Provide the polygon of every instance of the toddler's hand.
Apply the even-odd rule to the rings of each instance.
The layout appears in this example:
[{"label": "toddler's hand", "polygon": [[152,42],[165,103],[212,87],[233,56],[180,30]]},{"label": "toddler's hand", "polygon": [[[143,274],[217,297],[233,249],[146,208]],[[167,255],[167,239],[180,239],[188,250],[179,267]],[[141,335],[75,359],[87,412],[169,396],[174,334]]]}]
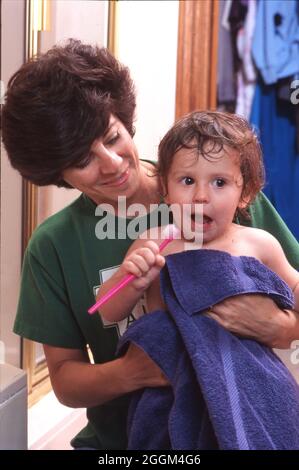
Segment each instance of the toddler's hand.
[{"label": "toddler's hand", "polygon": [[132,286],[137,289],[147,289],[152,282],[158,275],[165,263],[165,259],[159,252],[159,247],[157,243],[153,241],[146,241],[143,246],[133,251],[126,257],[121,266],[121,269],[127,274],[134,274],[137,279],[132,281]]}]

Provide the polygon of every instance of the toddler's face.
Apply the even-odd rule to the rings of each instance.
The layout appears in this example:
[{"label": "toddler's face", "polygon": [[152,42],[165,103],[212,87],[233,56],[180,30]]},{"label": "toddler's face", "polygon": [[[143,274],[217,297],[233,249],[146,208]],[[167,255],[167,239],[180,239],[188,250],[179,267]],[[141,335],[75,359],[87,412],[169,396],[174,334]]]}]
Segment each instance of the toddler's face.
[{"label": "toddler's face", "polygon": [[[243,179],[241,173],[238,153],[233,149],[227,148],[216,154],[209,154],[211,161],[207,160],[194,149],[181,148],[175,155],[167,178],[166,199],[167,203],[180,205],[180,214],[174,214],[175,218],[180,217],[184,219],[184,223],[186,230],[186,220],[189,216],[188,224],[192,234],[197,233],[202,234],[203,243],[207,243],[225,235],[231,226],[236,211],[239,205],[243,186]],[[181,226],[180,222],[176,220],[177,225]]]}]

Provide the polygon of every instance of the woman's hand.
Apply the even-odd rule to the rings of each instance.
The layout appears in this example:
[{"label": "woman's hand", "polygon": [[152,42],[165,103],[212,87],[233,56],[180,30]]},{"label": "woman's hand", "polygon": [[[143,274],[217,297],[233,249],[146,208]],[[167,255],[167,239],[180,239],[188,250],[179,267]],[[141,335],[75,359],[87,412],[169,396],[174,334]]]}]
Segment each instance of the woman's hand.
[{"label": "woman's hand", "polygon": [[292,341],[299,338],[299,318],[295,311],[287,310],[281,310],[272,299],[265,295],[251,294],[245,294],[234,297],[231,297],[218,304],[214,305],[209,311],[207,315],[214,319],[225,328],[235,334],[254,339],[273,348],[278,348],[285,349],[289,348]]}]

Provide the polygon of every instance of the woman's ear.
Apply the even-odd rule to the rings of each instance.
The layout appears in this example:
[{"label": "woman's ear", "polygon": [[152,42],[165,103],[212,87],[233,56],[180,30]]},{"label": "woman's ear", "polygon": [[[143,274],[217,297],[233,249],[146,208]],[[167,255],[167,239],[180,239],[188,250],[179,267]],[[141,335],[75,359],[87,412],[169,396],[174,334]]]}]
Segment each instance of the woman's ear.
[{"label": "woman's ear", "polygon": [[168,199],[167,188],[165,183],[162,177],[160,177],[160,181],[161,195],[166,203],[168,203]]}]

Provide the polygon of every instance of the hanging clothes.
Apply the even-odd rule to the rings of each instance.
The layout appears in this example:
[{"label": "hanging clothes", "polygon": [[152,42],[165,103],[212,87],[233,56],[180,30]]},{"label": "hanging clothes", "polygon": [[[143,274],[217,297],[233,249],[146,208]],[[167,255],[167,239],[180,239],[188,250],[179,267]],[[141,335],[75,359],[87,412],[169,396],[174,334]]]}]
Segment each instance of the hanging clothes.
[{"label": "hanging clothes", "polygon": [[252,52],[255,63],[261,74],[263,79],[266,84],[273,84],[279,79],[294,75],[295,73],[299,72],[299,27],[298,4],[298,0],[270,0],[260,0],[258,3],[255,32],[253,41]]},{"label": "hanging clothes", "polygon": [[264,191],[289,227],[295,236],[299,239],[299,192],[298,188],[299,176],[299,161],[296,143],[297,134],[296,117],[296,108],[290,99],[290,90],[288,84],[294,75],[299,72],[299,2],[295,0],[259,0],[257,6],[256,24],[252,48],[252,52],[255,63],[261,74],[256,88],[251,117],[251,121],[259,130],[263,150],[266,173],[266,185]]},{"label": "hanging clothes", "polygon": [[295,117],[296,107],[289,101],[277,99],[277,85],[265,85],[261,79],[257,82],[250,121],[259,131],[263,151],[266,174],[266,183],[264,191],[297,239],[299,240],[299,160],[296,150],[296,119]]},{"label": "hanging clothes", "polygon": [[218,58],[217,87],[217,97],[218,109],[222,109],[231,112],[235,112],[236,106],[238,83],[239,79],[238,75],[241,65],[241,58],[238,54],[236,39],[239,31],[243,28],[248,8],[248,0],[220,0],[219,5],[219,35]]},{"label": "hanging clothes", "polygon": [[231,2],[222,0],[219,3],[219,35],[218,58],[217,83],[217,100],[219,105],[225,106],[226,109],[231,104],[233,104],[233,108],[236,100],[236,87],[233,60],[233,52],[230,26],[228,22],[228,16]]},{"label": "hanging clothes", "polygon": [[238,55],[241,60],[241,64],[237,74],[237,79],[238,83],[237,90],[237,94],[236,113],[243,116],[247,119],[249,119],[254,95],[256,79],[256,70],[253,61],[251,52],[256,20],[256,0],[251,0],[248,4],[248,8],[244,23],[244,26],[239,29],[237,35],[237,47]]},{"label": "hanging clothes", "polygon": [[241,59],[238,54],[237,45],[237,36],[240,29],[244,27],[244,25],[248,9],[248,0],[232,0],[229,16],[229,22],[233,47],[234,69],[236,73],[239,69],[241,64]]}]

